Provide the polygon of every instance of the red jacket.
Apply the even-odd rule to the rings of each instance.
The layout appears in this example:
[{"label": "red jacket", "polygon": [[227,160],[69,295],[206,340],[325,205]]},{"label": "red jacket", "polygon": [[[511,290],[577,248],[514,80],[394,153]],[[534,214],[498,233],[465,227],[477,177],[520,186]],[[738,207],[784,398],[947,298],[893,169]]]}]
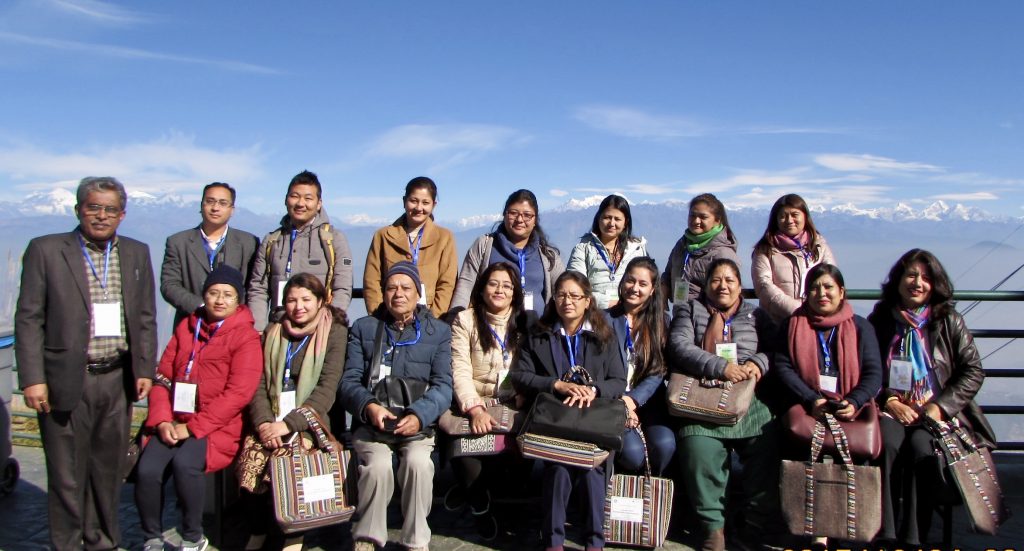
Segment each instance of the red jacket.
[{"label": "red jacket", "polygon": [[209,336],[207,323],[202,323],[197,344],[195,338],[197,315],[196,311],[178,324],[161,358],[157,371],[172,381],[183,379],[194,343],[197,351],[189,381],[197,384],[196,413],[173,413],[171,391],[155,384],[149,396],[149,412],[145,425],[154,428],[162,422],[185,423],[192,437],[207,438],[206,472],[213,472],[224,468],[231,464],[238,452],[243,428],[243,410],[250,402],[258,386],[263,368],[262,350],[259,336],[253,327],[254,319],[246,306],[239,306],[237,312],[225,320],[222,326]]}]

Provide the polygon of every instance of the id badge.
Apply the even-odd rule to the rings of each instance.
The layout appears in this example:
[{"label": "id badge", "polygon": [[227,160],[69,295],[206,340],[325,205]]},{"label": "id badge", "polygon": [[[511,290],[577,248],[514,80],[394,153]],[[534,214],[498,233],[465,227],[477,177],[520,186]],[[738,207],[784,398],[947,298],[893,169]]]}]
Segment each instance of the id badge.
[{"label": "id badge", "polygon": [[510,370],[505,368],[499,370],[498,375],[495,395],[503,397],[514,393],[511,381],[508,377]]},{"label": "id badge", "polygon": [[838,381],[838,377],[836,376],[819,375],[819,385],[822,390],[833,393],[837,393]]},{"label": "id badge", "polygon": [[276,297],[275,307],[280,307],[283,305],[284,291],[287,281],[283,280],[278,282],[278,285]]},{"label": "id badge", "polygon": [[175,413],[195,413],[195,409],[197,389],[197,384],[181,381],[175,381],[174,386],[173,409]]},{"label": "id badge", "polygon": [[686,302],[689,297],[689,290],[690,282],[683,278],[679,278],[674,282],[673,297],[673,303],[678,304]]},{"label": "id badge", "polygon": [[121,330],[121,311],[120,302],[114,302],[112,303],[93,303],[93,311],[95,331],[94,337],[119,337],[122,335]]},{"label": "id badge", "polygon": [[382,362],[380,366],[378,377],[376,383],[383,381],[386,377],[391,375],[392,369],[390,365]]},{"label": "id badge", "polygon": [[296,390],[288,390],[280,392],[278,403],[278,413],[276,421],[282,421],[286,415],[293,411],[296,407]]},{"label": "id badge", "polygon": [[535,310],[534,305],[534,294],[531,292],[525,292],[524,295],[524,310],[531,310],[529,311]]},{"label": "id badge", "polygon": [[425,284],[421,283],[420,286],[420,293],[419,297],[418,304],[426,306],[427,305],[426,290]]},{"label": "id badge", "polygon": [[737,349],[737,343],[732,342],[730,343],[716,343],[716,355],[724,359],[730,363],[737,363],[738,354]]},{"label": "id badge", "polygon": [[635,362],[633,358],[629,357],[627,361],[626,387],[627,392],[632,390],[632,384],[633,376],[635,372]]},{"label": "id badge", "polygon": [[912,362],[905,358],[894,358],[891,360],[889,372],[889,382],[888,389],[905,392],[911,390],[913,378],[913,366]]}]

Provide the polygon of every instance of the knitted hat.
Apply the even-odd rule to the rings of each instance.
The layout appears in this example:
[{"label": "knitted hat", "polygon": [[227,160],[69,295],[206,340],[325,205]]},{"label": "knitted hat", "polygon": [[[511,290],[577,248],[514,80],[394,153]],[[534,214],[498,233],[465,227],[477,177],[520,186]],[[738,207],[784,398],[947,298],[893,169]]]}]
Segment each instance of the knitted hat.
[{"label": "knitted hat", "polygon": [[214,269],[207,277],[203,286],[203,294],[212,286],[218,284],[224,284],[231,285],[235,290],[238,295],[239,303],[244,303],[244,279],[241,273],[236,269],[225,264],[221,264]]},{"label": "knitted hat", "polygon": [[390,267],[384,280],[385,284],[394,275],[399,274],[403,274],[409,277],[413,280],[417,295],[419,295],[421,287],[421,282],[416,265],[408,261],[399,261]]}]

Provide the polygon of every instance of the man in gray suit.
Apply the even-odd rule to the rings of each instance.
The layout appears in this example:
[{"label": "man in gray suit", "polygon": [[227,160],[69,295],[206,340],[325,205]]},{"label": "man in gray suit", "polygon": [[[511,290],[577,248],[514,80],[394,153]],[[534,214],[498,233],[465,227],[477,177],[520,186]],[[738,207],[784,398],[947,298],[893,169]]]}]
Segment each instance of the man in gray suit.
[{"label": "man in gray suit", "polygon": [[148,247],[141,242],[115,234],[125,215],[126,196],[123,186],[114,178],[84,178],[78,186],[76,212],[80,225],[71,232],[43,236],[31,240],[24,254],[20,293],[15,316],[17,366],[26,406],[37,410],[48,475],[48,507],[51,541],[54,549],[116,549],[119,543],[118,504],[129,434],[131,402],[145,398],[151,387],[156,364],[155,285]]},{"label": "man in gray suit", "polygon": [[215,267],[225,264],[236,269],[243,274],[247,286],[254,259],[259,246],[259,239],[254,235],[238,229],[229,230],[228,223],[234,211],[236,192],[228,183],[214,182],[204,187],[201,205],[202,222],[199,226],[171,235],[166,241],[160,281],[160,292],[164,299],[176,309],[174,326],[203,304],[202,288],[207,276]]}]

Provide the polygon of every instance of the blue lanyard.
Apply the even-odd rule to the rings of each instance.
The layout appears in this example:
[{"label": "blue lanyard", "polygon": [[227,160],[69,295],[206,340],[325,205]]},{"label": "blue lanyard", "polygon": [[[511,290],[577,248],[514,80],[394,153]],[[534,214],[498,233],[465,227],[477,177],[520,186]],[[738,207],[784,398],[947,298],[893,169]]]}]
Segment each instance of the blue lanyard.
[{"label": "blue lanyard", "polygon": [[286,266],[286,278],[289,277],[292,270],[292,260],[294,243],[297,236],[298,231],[295,229],[291,229],[291,236],[289,245],[288,256]]},{"label": "blue lanyard", "polygon": [[502,339],[497,333],[493,327],[488,326],[497,343],[498,343],[501,349],[504,362],[509,360],[509,353],[506,347],[507,335],[506,333],[506,339]]},{"label": "blue lanyard", "polygon": [[291,369],[292,361],[295,356],[305,346],[309,339],[309,335],[306,335],[293,351],[291,343],[289,343],[286,353],[285,361],[284,382],[287,382],[291,377]]},{"label": "blue lanyard", "polygon": [[527,255],[525,247],[522,249],[515,251],[518,257],[518,262],[521,278],[521,285],[524,289],[525,293],[526,281],[526,277],[525,273],[526,267],[526,257]]},{"label": "blue lanyard", "polygon": [[825,372],[831,372],[831,352],[830,348],[836,332],[834,327],[827,341],[824,336],[824,331],[817,332],[824,359]]},{"label": "blue lanyard", "polygon": [[631,336],[631,329],[628,319],[625,322],[625,330],[626,334],[625,339],[625,344],[629,352],[634,352],[634,342]]},{"label": "blue lanyard", "polygon": [[213,269],[217,253],[225,241],[227,233],[227,227],[221,237],[218,241],[215,246],[211,247],[208,240],[205,237],[205,233],[203,236],[203,240],[204,248],[206,249],[209,262],[210,269]]},{"label": "blue lanyard", "polygon": [[688,250],[684,255],[683,264],[682,269],[685,271],[688,265],[689,260],[691,256],[691,254]]},{"label": "blue lanyard", "polygon": [[735,317],[738,313],[740,309],[737,309],[737,312],[731,317],[725,320],[724,319],[724,323],[722,332],[723,334],[723,338],[726,342],[730,342],[731,329],[731,325]]},{"label": "blue lanyard", "polygon": [[[385,327],[389,343],[389,349],[385,354],[390,354],[396,347],[408,346],[416,344],[420,341],[421,335],[420,321],[414,318],[415,338],[410,341],[400,341],[396,342],[392,336],[391,330]],[[400,332],[398,336],[402,336]]]},{"label": "blue lanyard", "polygon": [[578,332],[572,336],[572,340],[570,341],[570,335],[565,335],[570,365],[570,367],[575,367],[579,364],[576,363],[576,357],[578,350],[579,336],[579,332]]},{"label": "blue lanyard", "polygon": [[414,248],[413,244],[413,240],[410,235],[408,238],[411,255],[412,262],[414,265],[418,265],[418,260],[421,243],[422,238],[424,233],[424,229],[425,228],[421,227],[418,233]]},{"label": "blue lanyard", "polygon": [[106,292],[108,279],[110,257],[110,253],[112,244],[112,240],[107,242],[104,254],[104,268],[103,279],[100,280],[95,264],[91,258],[83,238],[79,234],[79,239],[83,254],[91,270],[93,275],[99,282],[102,289]]},{"label": "blue lanyard", "polygon": [[601,258],[608,268],[610,273],[609,274],[609,279],[613,282],[615,278],[616,265],[611,262],[610,261],[604,251],[604,246],[600,244],[597,244],[596,247],[599,254]]},{"label": "blue lanyard", "polygon": [[216,323],[211,330],[207,343],[200,347],[198,345],[202,319],[197,319],[194,335],[193,345],[184,375],[186,381],[189,381],[194,364],[194,361],[199,351],[206,346],[213,337],[216,332],[221,326],[225,320]]}]

